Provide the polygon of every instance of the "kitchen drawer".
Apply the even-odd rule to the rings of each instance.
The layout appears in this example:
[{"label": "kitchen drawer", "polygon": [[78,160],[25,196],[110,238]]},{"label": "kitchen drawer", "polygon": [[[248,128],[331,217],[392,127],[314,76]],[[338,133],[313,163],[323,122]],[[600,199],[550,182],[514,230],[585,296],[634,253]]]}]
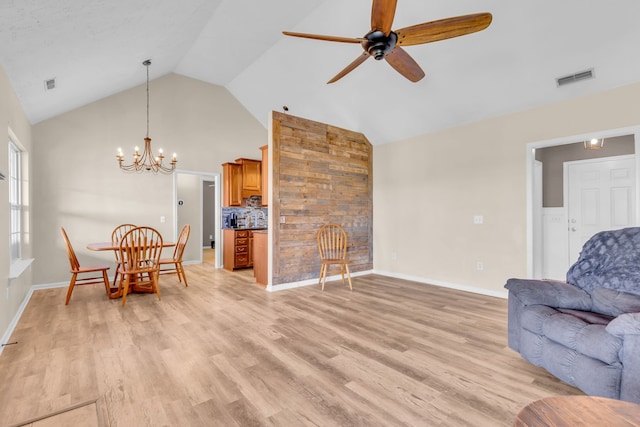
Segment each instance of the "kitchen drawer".
[{"label": "kitchen drawer", "polygon": [[235,243],[236,246],[244,246],[248,245],[248,238],[236,238]]},{"label": "kitchen drawer", "polygon": [[236,267],[240,267],[247,266],[249,261],[248,257],[248,253],[244,252],[246,253],[237,253],[235,256],[235,265]]},{"label": "kitchen drawer", "polygon": [[236,240],[236,244],[238,244],[237,241],[238,238],[248,238],[249,236],[249,230],[242,230],[240,231],[236,231],[235,234]]},{"label": "kitchen drawer", "polygon": [[248,251],[248,246],[244,245],[245,246],[236,246],[235,248],[235,252],[238,253],[247,253]]}]

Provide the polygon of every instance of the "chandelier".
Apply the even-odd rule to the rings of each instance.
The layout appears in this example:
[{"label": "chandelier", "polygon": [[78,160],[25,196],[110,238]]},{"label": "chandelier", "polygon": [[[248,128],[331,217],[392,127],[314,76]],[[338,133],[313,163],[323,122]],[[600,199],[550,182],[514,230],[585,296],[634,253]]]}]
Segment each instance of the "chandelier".
[{"label": "chandelier", "polygon": [[158,155],[154,156],[151,147],[151,138],[149,138],[149,67],[151,64],[151,60],[145,60],[142,64],[146,67],[147,71],[146,84],[146,97],[147,105],[146,114],[147,118],[146,137],[144,138],[145,144],[143,152],[139,153],[139,147],[135,146],[133,157],[133,163],[127,165],[124,162],[124,155],[121,148],[118,148],[118,152],[117,156],[119,166],[123,171],[132,172],[140,172],[149,171],[155,173],[159,172],[168,174],[174,172],[177,161],[176,153],[173,154],[170,164],[165,166],[163,163],[164,157],[162,148],[158,150]]}]

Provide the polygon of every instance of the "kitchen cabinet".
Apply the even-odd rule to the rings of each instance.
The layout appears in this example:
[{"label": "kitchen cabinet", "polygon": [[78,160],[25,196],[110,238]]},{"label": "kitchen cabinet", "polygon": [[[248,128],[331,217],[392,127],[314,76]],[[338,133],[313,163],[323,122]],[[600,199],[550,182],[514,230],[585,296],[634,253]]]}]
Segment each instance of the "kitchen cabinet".
[{"label": "kitchen cabinet", "polygon": [[242,205],[243,193],[242,187],[243,183],[242,169],[242,165],[235,163],[225,163],[222,165],[223,169],[223,207],[240,206]]},{"label": "kitchen cabinet", "polygon": [[261,183],[262,180],[261,175],[261,161],[252,159],[241,158],[234,161],[242,166],[242,198],[248,198],[252,196],[262,196]]},{"label": "kitchen cabinet", "polygon": [[257,283],[265,286],[268,285],[268,235],[267,230],[261,230],[254,233],[253,257],[254,261],[254,276]]},{"label": "kitchen cabinet", "polygon": [[262,203],[263,208],[268,206],[269,193],[268,182],[268,145],[260,147],[262,153],[261,176]]},{"label": "kitchen cabinet", "polygon": [[236,269],[252,267],[253,265],[253,256],[252,252],[253,240],[253,230],[224,229],[223,264],[224,269],[231,271]]}]

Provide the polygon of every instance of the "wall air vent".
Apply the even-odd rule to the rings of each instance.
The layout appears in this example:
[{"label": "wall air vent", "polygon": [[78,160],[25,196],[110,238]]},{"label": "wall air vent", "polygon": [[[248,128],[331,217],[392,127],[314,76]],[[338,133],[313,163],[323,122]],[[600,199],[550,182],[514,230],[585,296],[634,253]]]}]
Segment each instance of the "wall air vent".
[{"label": "wall air vent", "polygon": [[44,81],[45,89],[46,90],[53,90],[56,86],[56,82],[55,78],[51,78],[53,79],[48,79]]},{"label": "wall air vent", "polygon": [[573,74],[557,78],[556,81],[558,87],[577,82],[593,78],[594,76],[594,69],[589,69],[584,71]]}]

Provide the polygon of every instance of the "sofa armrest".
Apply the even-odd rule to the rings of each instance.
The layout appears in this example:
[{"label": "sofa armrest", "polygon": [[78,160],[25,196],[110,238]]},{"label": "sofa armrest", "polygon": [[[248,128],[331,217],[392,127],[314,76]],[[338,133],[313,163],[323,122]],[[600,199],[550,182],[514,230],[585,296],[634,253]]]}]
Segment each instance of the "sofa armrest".
[{"label": "sofa armrest", "polygon": [[622,340],[622,349],[620,353],[621,361],[623,366],[621,382],[620,399],[637,403],[640,403],[640,313],[626,313],[619,316],[610,322],[606,329],[608,333],[617,337]]},{"label": "sofa armrest", "polygon": [[625,335],[640,335],[640,313],[626,313],[617,317],[608,324],[606,328],[607,332],[621,339],[625,339]]},{"label": "sofa armrest", "polygon": [[504,286],[525,306],[532,305],[546,305],[552,307],[564,308],[582,310],[590,310],[592,306],[591,296],[583,290],[566,282],[551,280],[519,279],[514,278],[510,278]]}]

